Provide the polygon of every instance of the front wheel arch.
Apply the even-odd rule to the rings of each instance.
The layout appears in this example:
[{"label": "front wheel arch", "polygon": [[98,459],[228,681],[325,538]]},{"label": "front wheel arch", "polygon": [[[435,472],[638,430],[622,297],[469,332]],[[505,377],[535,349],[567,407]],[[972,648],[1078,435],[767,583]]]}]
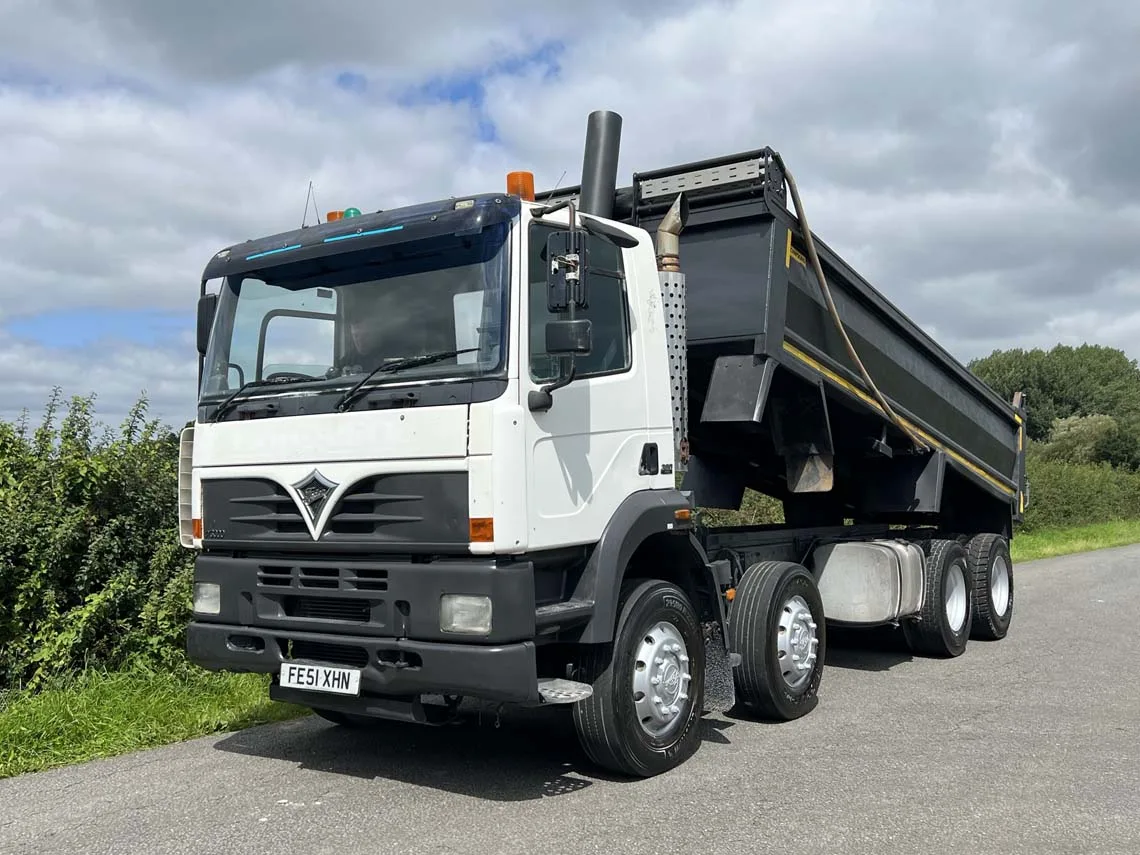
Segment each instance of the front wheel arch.
[{"label": "front wheel arch", "polygon": [[573,599],[594,602],[592,617],[583,627],[577,640],[583,644],[602,644],[614,641],[623,582],[632,578],[659,579],[674,582],[691,597],[701,620],[721,620],[717,588],[704,551],[692,533],[678,528],[677,511],[691,508],[689,501],[678,490],[648,490],[630,494],[614,513],[593,550],[572,595]]}]

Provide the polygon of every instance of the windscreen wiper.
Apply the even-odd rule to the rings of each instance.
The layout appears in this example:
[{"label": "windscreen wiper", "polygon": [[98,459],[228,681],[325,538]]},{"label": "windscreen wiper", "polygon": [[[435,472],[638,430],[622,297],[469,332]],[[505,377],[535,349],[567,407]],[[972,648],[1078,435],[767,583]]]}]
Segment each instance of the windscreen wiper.
[{"label": "windscreen wiper", "polygon": [[249,390],[270,385],[285,385],[302,382],[310,382],[321,378],[304,376],[290,376],[269,379],[253,380],[246,382],[240,386],[219,404],[210,421],[216,422],[227,412],[237,399]]},{"label": "windscreen wiper", "polygon": [[361,380],[345,392],[336,405],[337,410],[343,412],[362,392],[369,381],[377,375],[429,364],[466,353],[479,351],[478,347],[434,352],[420,356],[403,359],[388,363],[382,364],[370,372]]}]

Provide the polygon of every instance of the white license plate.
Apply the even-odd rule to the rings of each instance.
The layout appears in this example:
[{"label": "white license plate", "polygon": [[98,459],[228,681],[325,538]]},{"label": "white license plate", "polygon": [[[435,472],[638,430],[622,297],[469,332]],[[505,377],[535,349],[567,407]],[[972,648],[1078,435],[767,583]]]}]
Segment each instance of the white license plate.
[{"label": "white license plate", "polygon": [[317,692],[359,696],[361,671],[355,669],[339,668],[324,666],[290,663],[286,663],[281,666],[280,675],[280,686]]}]

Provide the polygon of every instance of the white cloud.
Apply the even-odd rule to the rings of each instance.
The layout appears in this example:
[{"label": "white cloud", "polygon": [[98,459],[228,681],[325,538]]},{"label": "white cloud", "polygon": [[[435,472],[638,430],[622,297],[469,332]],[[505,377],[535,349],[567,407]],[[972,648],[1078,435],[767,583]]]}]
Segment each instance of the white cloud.
[{"label": "white cloud", "polygon": [[148,415],[176,428],[192,418],[197,359],[192,338],[185,336],[167,346],[146,346],[124,341],[104,341],[87,347],[63,350],[17,340],[0,331],[0,387],[3,393],[0,405],[0,420],[15,420],[26,409],[32,424],[37,423],[54,386],[61,386],[64,397],[96,395],[95,410],[97,419],[116,425],[143,394],[148,398]]}]

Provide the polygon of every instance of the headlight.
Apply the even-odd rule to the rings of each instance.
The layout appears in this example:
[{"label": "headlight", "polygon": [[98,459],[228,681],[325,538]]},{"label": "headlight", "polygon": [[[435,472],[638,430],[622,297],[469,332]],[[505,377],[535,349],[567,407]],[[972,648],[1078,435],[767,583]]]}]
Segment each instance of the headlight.
[{"label": "headlight", "polygon": [[221,605],[220,585],[215,583],[195,583],[193,593],[193,611],[200,614],[211,615],[216,615],[220,613]]},{"label": "headlight", "polygon": [[490,597],[452,594],[443,594],[440,601],[440,631],[477,635],[486,635],[491,632],[492,622],[492,602]]}]

